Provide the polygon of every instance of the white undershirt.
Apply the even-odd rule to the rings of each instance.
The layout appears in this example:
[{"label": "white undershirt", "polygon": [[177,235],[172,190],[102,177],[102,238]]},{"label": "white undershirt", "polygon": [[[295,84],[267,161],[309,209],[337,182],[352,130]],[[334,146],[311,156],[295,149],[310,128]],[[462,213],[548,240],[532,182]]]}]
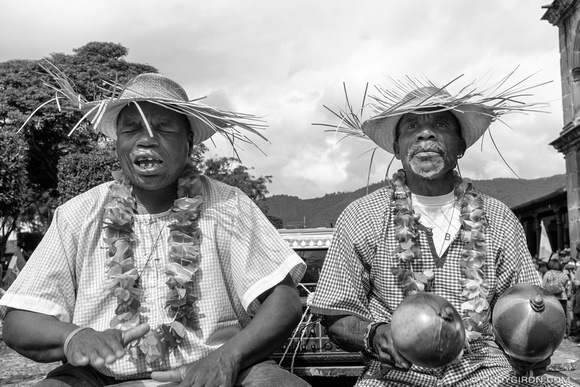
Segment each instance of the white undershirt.
[{"label": "white undershirt", "polygon": [[433,242],[439,258],[452,242],[460,227],[460,210],[455,205],[454,194],[451,192],[441,196],[425,196],[413,194],[412,198],[414,211],[421,215],[420,222],[425,226],[432,229],[433,235]]}]

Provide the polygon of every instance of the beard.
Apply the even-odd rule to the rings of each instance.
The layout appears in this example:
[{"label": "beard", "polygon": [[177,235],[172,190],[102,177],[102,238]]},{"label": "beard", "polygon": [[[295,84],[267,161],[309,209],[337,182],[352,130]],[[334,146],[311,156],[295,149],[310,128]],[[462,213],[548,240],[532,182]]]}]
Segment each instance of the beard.
[{"label": "beard", "polygon": [[439,142],[429,141],[423,143],[411,145],[407,152],[406,163],[414,173],[425,179],[432,179],[444,172],[450,165],[455,166],[449,152],[445,146]]}]

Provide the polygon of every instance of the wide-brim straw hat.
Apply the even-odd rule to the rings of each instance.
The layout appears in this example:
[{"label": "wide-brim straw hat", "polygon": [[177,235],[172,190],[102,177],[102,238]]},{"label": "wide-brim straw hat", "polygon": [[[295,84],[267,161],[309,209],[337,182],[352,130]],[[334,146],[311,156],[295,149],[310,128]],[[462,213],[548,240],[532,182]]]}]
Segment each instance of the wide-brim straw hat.
[{"label": "wide-brim straw hat", "polygon": [[362,131],[374,142],[380,147],[390,153],[395,153],[393,145],[396,140],[396,127],[402,116],[407,113],[424,114],[443,111],[449,111],[456,117],[460,125],[462,136],[466,143],[467,148],[474,144],[486,131],[495,117],[492,110],[481,104],[460,103],[444,89],[430,86],[419,88],[408,93],[399,104],[386,111],[363,122]]},{"label": "wide-brim straw hat", "polygon": [[[401,117],[406,113],[425,114],[440,111],[449,111],[456,117],[461,127],[462,136],[468,148],[484,135],[492,123],[505,114],[517,112],[523,113],[540,112],[549,105],[542,102],[524,102],[525,98],[531,97],[530,90],[550,82],[545,82],[529,85],[524,84],[530,76],[514,83],[509,82],[513,76],[515,70],[493,84],[478,86],[475,81],[469,83],[453,95],[448,90],[449,86],[456,83],[462,76],[457,77],[443,86],[438,86],[432,80],[406,77],[399,81],[389,77],[390,83],[386,86],[374,86],[378,93],[367,96],[372,102],[366,103],[367,91],[365,90],[362,106],[358,111],[351,105],[345,85],[346,108],[336,111],[325,106],[333,115],[341,120],[336,124],[314,124],[332,128],[332,132],[341,133],[348,137],[355,137],[371,141],[388,152],[394,154],[393,145],[396,139],[396,127]],[[363,121],[363,111],[369,105],[374,115]]]},{"label": "wide-brim straw hat", "polygon": [[[133,103],[146,102],[157,104],[185,115],[189,122],[193,135],[193,144],[199,144],[217,132],[207,123],[194,116],[183,111],[184,105],[189,103],[189,99],[184,89],[174,81],[160,74],[154,73],[143,73],[129,80],[118,97],[111,98],[105,101],[88,102],[83,108],[84,112],[93,111],[87,118],[96,124],[95,129],[112,139],[116,139],[118,115],[123,109]],[[100,117],[98,108],[99,104],[104,104]]]},{"label": "wide-brim straw hat", "polygon": [[[83,96],[76,93],[66,75],[49,62],[49,66],[42,66],[53,78],[58,86],[46,85],[56,91],[56,97],[37,108],[23,125],[23,128],[37,110],[49,102],[56,101],[60,108],[59,100],[64,98],[73,103],[75,107],[83,113],[83,117],[79,121],[71,130],[69,134],[73,132],[84,122],[89,122],[95,130],[112,139],[116,139],[118,115],[124,107],[141,102],[149,102],[182,114],[188,119],[193,136],[194,146],[206,140],[216,133],[223,134],[234,146],[236,141],[240,141],[253,144],[252,140],[247,137],[245,133],[252,133],[264,139],[266,138],[257,131],[265,127],[264,122],[259,118],[253,115],[227,111],[199,103],[200,98],[193,100],[189,99],[184,89],[176,82],[163,75],[155,73],[143,73],[131,79],[124,85],[107,81],[109,88],[103,92],[109,95],[94,101],[89,101]],[[154,134],[140,108],[139,110],[151,137]]]}]

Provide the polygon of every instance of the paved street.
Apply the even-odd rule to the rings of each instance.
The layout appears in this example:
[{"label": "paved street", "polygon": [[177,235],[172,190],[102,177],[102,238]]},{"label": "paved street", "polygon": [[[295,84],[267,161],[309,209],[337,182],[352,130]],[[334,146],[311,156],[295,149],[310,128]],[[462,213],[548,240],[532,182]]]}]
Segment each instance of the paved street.
[{"label": "paved street", "polygon": [[[0,386],[30,386],[42,379],[47,372],[60,364],[58,363],[52,363],[44,364],[34,362],[23,357],[7,347],[1,339],[0,342]],[[565,339],[560,347],[552,358],[551,370],[559,371],[566,376],[578,381],[580,381],[580,347],[574,342]]]},{"label": "paved street", "polygon": [[30,386],[44,378],[44,377],[48,371],[56,367],[60,363],[37,363],[21,356],[7,347],[1,339],[0,342],[0,385],[5,386]]}]

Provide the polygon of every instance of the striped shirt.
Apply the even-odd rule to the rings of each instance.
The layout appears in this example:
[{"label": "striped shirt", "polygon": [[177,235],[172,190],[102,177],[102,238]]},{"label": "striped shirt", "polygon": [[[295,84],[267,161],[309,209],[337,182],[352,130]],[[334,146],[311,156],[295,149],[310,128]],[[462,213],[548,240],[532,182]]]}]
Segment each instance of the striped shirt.
[{"label": "striped shirt", "polygon": [[[332,242],[326,258],[313,300],[312,311],[322,315],[354,315],[367,320],[390,322],[392,314],[403,298],[403,292],[397,279],[389,269],[397,266],[397,258],[393,252],[398,245],[395,235],[393,208],[394,204],[387,189],[383,188],[350,204],[338,219]],[[461,360],[445,367],[430,369],[415,366],[408,372],[399,372],[364,354],[365,368],[356,386],[377,386],[406,385],[429,386],[477,386],[518,385],[506,357],[493,341],[491,328],[488,321],[483,327],[483,338],[472,343],[470,352],[465,351]],[[497,300],[508,288],[517,283],[527,283],[539,285],[539,280],[531,259],[521,225],[513,213],[502,202],[480,193],[489,224],[485,232],[488,253],[484,272],[490,287],[488,301],[492,310]],[[419,226],[421,257],[413,262],[413,271],[420,272],[429,269],[435,273],[435,280],[431,291],[447,299],[461,313],[462,274],[459,267],[463,243],[458,232],[448,248],[442,255],[445,261],[442,267],[437,267],[434,260],[438,257],[427,228]],[[539,385],[564,385],[559,379],[555,384],[545,378],[538,378]]]},{"label": "striped shirt", "polygon": [[[260,306],[257,297],[281,281],[289,274],[297,284],[305,272],[305,264],[283,240],[277,231],[249,198],[238,189],[202,176],[203,198],[199,225],[202,233],[200,268],[195,277],[197,302],[200,330],[188,331],[184,340],[176,350],[169,354],[165,363],[154,362],[152,367],[145,363],[144,356],[132,362],[127,356],[98,371],[121,380],[147,377],[152,370],[172,369],[205,357],[246,326]],[[62,321],[88,327],[101,331],[108,329],[118,301],[105,289],[107,278],[105,271],[107,248],[102,235],[104,206],[107,201],[109,183],[105,183],[77,196],[57,209],[49,230],[14,283],[0,301],[0,317],[4,317],[6,306],[55,316]],[[169,229],[167,225],[168,213],[134,216],[134,231],[138,239],[134,250],[135,266],[142,275],[141,282],[144,293],[141,300],[144,311],[142,320],[152,327],[171,321],[164,306],[168,289],[164,270],[167,259]]]}]

